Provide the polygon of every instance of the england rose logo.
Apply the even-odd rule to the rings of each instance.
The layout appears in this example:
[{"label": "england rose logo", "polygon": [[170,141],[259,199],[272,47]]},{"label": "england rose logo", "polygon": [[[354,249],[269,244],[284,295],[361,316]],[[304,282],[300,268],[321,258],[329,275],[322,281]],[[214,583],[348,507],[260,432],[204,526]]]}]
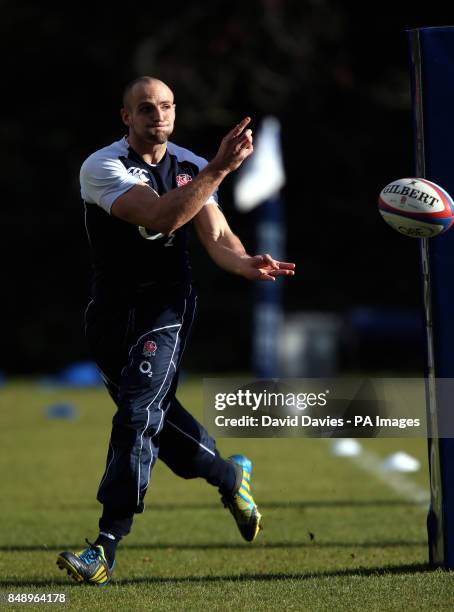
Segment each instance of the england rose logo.
[{"label": "england rose logo", "polygon": [[158,347],[157,346],[156,342],[149,340],[144,343],[143,351],[143,355],[147,357],[150,357],[154,355]]},{"label": "england rose logo", "polygon": [[180,187],[186,184],[191,181],[192,181],[192,177],[190,175],[186,174],[180,174],[176,176],[176,181],[177,187]]}]

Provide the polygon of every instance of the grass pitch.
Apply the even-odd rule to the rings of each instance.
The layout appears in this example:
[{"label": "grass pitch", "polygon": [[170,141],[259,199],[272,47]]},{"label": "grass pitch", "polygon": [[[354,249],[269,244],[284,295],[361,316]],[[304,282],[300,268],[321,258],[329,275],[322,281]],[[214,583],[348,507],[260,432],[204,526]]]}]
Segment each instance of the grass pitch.
[{"label": "grass pitch", "polygon": [[[0,588],[4,598],[6,593],[66,593],[70,602],[67,606],[39,604],[35,607],[83,610],[197,610],[203,607],[212,610],[446,610],[454,608],[454,587],[452,575],[441,570],[431,571],[427,564],[426,507],[392,488],[347,458],[334,457],[327,440],[303,439],[222,439],[217,442],[222,453],[244,452],[254,461],[253,493],[265,518],[265,529],[253,545],[243,542],[229,513],[221,505],[216,491],[201,481],[181,481],[158,461],[147,496],[145,514],[136,517],[132,533],[124,540],[118,553],[113,583],[105,588],[78,586],[55,566],[57,554],[64,549],[82,549],[85,537],[96,538],[100,506],[94,498],[104,465],[114,406],[103,389],[83,390],[53,389],[18,381],[2,388],[0,404],[0,463],[2,479],[0,545]],[[402,449],[421,459],[421,472],[404,476],[420,488],[428,489],[425,440],[362,440],[363,447],[381,457]],[[179,399],[200,419],[202,411],[202,381],[191,379],[180,387]],[[75,420],[49,419],[44,415],[47,406],[62,402],[74,404],[79,414]]]}]

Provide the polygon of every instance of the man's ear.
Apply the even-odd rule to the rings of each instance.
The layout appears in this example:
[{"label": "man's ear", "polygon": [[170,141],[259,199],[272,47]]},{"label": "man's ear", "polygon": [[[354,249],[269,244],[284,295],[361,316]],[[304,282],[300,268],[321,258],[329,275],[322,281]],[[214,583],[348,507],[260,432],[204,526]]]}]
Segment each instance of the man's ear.
[{"label": "man's ear", "polygon": [[122,120],[125,125],[129,127],[130,125],[130,115],[129,111],[125,108],[123,108],[120,110],[121,118]]}]

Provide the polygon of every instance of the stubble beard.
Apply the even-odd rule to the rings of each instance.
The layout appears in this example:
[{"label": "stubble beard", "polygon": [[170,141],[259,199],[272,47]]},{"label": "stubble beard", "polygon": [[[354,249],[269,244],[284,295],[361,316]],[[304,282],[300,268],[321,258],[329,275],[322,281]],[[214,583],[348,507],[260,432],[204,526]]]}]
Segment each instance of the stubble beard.
[{"label": "stubble beard", "polygon": [[146,141],[150,144],[163,144],[167,142],[168,141],[168,137],[167,133],[162,132],[158,132],[155,134],[147,135]]},{"label": "stubble beard", "polygon": [[168,140],[169,137],[173,130],[174,129],[166,130],[162,130],[158,129],[153,132],[148,130],[144,136],[144,140],[149,144],[158,145],[165,144]]}]

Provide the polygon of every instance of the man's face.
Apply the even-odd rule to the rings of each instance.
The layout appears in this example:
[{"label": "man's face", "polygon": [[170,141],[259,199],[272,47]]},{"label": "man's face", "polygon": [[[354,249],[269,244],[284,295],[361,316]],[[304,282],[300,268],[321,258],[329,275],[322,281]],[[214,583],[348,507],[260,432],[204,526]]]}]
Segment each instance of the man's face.
[{"label": "man's face", "polygon": [[127,107],[122,109],[122,120],[129,128],[130,135],[147,144],[164,144],[173,131],[175,118],[175,107],[172,91],[163,83],[158,81],[135,84],[129,95]]}]

